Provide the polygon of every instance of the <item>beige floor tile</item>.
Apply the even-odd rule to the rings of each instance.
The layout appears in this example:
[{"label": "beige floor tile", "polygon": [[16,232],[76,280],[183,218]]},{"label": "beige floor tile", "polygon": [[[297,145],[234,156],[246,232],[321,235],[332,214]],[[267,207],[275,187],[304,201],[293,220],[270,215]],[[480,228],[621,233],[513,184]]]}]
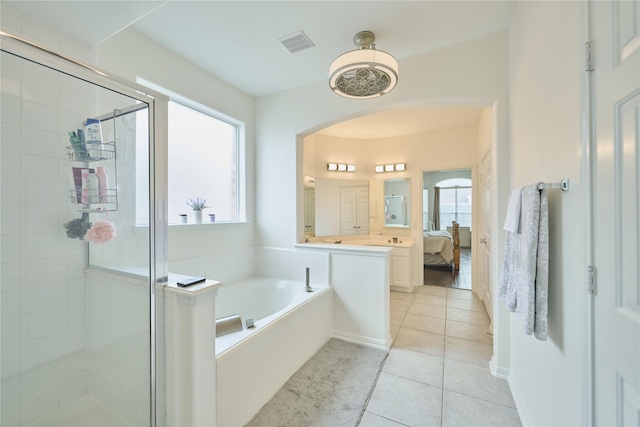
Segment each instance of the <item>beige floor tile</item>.
[{"label": "beige floor tile", "polygon": [[495,426],[521,426],[521,422],[519,418],[517,410],[504,406],[445,390],[443,396],[443,406],[442,427]]},{"label": "beige floor tile", "polygon": [[431,354],[438,356],[444,356],[444,336],[442,335],[405,328],[401,327],[394,343],[394,346],[400,347]]},{"label": "beige floor tile", "polygon": [[468,323],[454,321],[446,319],[445,335],[468,340],[489,344],[493,344],[493,338],[491,334],[489,334],[489,326],[480,326]]},{"label": "beige floor tile", "polygon": [[493,345],[447,336],[445,338],[445,358],[473,364],[485,367],[488,365],[493,353]]},{"label": "beige floor tile", "polygon": [[367,412],[410,426],[439,426],[441,422],[442,389],[382,372],[366,408]]},{"label": "beige floor tile", "polygon": [[411,302],[414,298],[414,294],[412,293],[403,292],[395,291],[390,291],[390,298],[393,299],[407,301]]},{"label": "beige floor tile", "polygon": [[489,368],[448,359],[444,359],[444,378],[443,385],[444,389],[485,400],[502,405],[515,408],[515,404],[512,397],[510,389],[506,380],[497,378],[492,375]]},{"label": "beige floor tile", "polygon": [[383,367],[382,371],[388,373],[441,388],[443,376],[443,358],[439,356],[423,353],[408,349],[399,347],[392,348]]},{"label": "beige floor tile", "polygon": [[447,290],[447,296],[450,298],[462,299],[473,300],[479,300],[475,294],[471,290],[453,289],[451,289],[451,288]]},{"label": "beige floor tile", "polygon": [[416,303],[427,304],[444,307],[447,305],[447,298],[443,296],[425,295],[416,295],[412,301]]},{"label": "beige floor tile", "polygon": [[407,313],[402,323],[402,327],[414,329],[422,331],[430,332],[444,335],[445,327],[445,320],[426,316],[423,316],[411,313]]},{"label": "beige floor tile", "polygon": [[399,311],[391,310],[390,313],[390,325],[399,326],[401,326],[405,316],[406,316],[406,311]]},{"label": "beige floor tile", "polygon": [[448,288],[425,285],[417,288],[416,293],[416,295],[431,295],[445,297],[447,296],[447,289]]},{"label": "beige floor tile", "polygon": [[473,300],[452,298],[448,298],[446,304],[447,302],[447,307],[468,310],[472,311],[476,311],[485,313],[486,311],[485,307],[483,302],[478,300]]},{"label": "beige floor tile", "polygon": [[390,309],[393,311],[399,311],[404,312],[406,313],[411,303],[410,301],[399,300],[395,299],[391,299],[390,302]]},{"label": "beige floor tile", "polygon": [[358,425],[358,427],[403,427],[403,424],[397,423],[393,421],[383,417],[373,414],[369,412],[365,412],[363,416]]},{"label": "beige floor tile", "polygon": [[481,312],[472,311],[453,308],[448,308],[446,313],[447,317],[447,320],[451,320],[461,322],[474,324],[480,326],[489,326],[489,318],[485,313]]},{"label": "beige floor tile", "polygon": [[437,318],[445,319],[446,313],[446,307],[437,306],[412,302],[408,310],[409,313],[415,314]]}]

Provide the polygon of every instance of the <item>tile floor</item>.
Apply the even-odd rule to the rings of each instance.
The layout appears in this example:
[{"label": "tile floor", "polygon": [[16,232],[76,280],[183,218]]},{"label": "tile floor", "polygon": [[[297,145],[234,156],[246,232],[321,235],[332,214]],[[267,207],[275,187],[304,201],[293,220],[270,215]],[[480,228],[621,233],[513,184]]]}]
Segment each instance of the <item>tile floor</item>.
[{"label": "tile floor", "polygon": [[460,271],[454,272],[451,268],[445,267],[424,267],[424,285],[441,286],[462,289],[472,289],[471,251],[469,248],[461,248],[460,255]]},{"label": "tile floor", "polygon": [[414,294],[391,292],[391,329],[393,344],[359,426],[521,426],[507,381],[492,376],[488,366],[492,353],[492,337],[489,333],[489,320],[483,304],[471,291],[437,286],[421,286]]}]

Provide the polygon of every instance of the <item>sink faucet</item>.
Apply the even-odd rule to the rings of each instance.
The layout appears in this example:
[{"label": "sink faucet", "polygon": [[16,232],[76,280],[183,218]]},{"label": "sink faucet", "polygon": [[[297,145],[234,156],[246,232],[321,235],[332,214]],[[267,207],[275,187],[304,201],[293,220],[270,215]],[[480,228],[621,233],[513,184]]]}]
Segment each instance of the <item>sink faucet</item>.
[{"label": "sink faucet", "polygon": [[310,270],[308,266],[306,269],[306,282],[305,291],[308,292],[312,292],[313,290],[310,285]]}]

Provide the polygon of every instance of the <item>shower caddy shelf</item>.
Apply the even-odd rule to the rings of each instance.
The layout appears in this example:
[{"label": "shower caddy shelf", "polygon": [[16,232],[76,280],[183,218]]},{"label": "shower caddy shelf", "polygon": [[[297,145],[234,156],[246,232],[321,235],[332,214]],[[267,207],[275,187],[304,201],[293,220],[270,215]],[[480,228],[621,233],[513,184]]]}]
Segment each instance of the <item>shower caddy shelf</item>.
[{"label": "shower caddy shelf", "polygon": [[101,122],[108,119],[113,119],[113,141],[103,143],[103,148],[87,148],[83,150],[79,150],[71,146],[67,146],[67,154],[70,161],[77,162],[83,162],[87,168],[94,162],[113,161],[113,178],[112,188],[107,188],[106,193],[100,194],[90,194],[78,196],[76,189],[69,191],[71,204],[83,206],[78,211],[89,213],[96,213],[114,211],[118,211],[117,180],[117,173],[116,126],[115,120],[121,111],[116,109],[113,113],[114,114],[99,118]]}]

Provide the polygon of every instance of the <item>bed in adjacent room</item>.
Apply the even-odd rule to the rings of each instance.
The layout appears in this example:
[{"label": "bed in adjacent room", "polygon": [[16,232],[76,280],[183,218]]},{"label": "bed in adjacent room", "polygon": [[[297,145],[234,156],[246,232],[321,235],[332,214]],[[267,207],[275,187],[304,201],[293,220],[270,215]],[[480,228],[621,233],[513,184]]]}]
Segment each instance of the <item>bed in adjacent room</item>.
[{"label": "bed in adjacent room", "polygon": [[453,222],[452,234],[447,231],[436,231],[424,232],[423,237],[423,262],[425,266],[449,267],[453,267],[456,271],[459,270],[460,261],[459,230],[459,223]]}]

